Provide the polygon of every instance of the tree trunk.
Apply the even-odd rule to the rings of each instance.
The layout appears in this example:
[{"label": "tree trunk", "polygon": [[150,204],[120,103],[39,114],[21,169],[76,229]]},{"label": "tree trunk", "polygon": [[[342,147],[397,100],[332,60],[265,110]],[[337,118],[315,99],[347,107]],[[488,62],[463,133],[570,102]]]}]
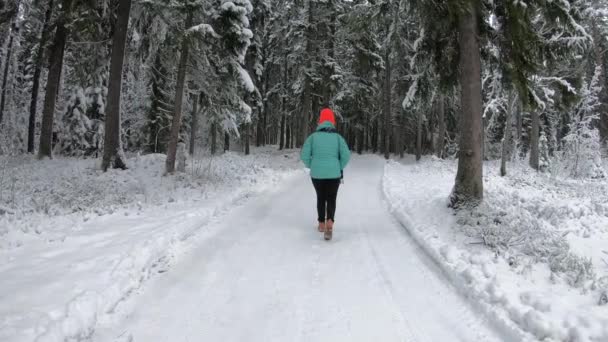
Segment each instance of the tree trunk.
[{"label": "tree trunk", "polygon": [[280,130],[279,149],[281,150],[288,147],[289,143],[288,144],[287,130],[286,103],[288,75],[287,76],[288,70],[288,56],[286,53],[283,59],[282,74],[281,87],[282,85],[281,102],[281,121]]},{"label": "tree trunk", "polygon": [[516,136],[517,142],[515,145],[516,153],[520,153],[519,152],[521,148],[522,141],[523,127],[523,121],[522,108],[520,104],[519,103],[516,109]]},{"label": "tree trunk", "polygon": [[289,143],[289,147],[290,149],[294,149],[295,147],[295,133],[294,129],[295,121],[293,116],[292,114],[289,118],[289,123],[290,123],[288,127],[290,140]]},{"label": "tree trunk", "polygon": [[192,116],[190,136],[189,151],[190,156],[194,156],[195,150],[196,139],[198,128],[198,105],[200,101],[199,100],[200,98],[198,94],[195,94],[193,100]]},{"label": "tree trunk", "polygon": [[257,106],[258,118],[256,128],[256,147],[258,147],[262,146],[263,142],[263,121],[261,116],[261,112]]},{"label": "tree trunk", "polygon": [[391,72],[390,51],[390,47],[386,46],[385,61],[386,66],[385,70],[384,91],[384,123],[383,131],[384,129],[383,150],[385,159],[389,160],[390,156],[390,130],[391,108],[392,97],[391,94]]},{"label": "tree trunk", "polygon": [[[175,165],[177,146],[179,139],[179,134],[181,126],[183,96],[186,77],[186,71],[189,54],[189,46],[185,32],[182,38],[180,58],[178,67],[178,71],[176,87],[175,102],[174,112],[171,129],[167,153],[166,166],[166,173],[171,175],[175,170]],[[192,26],[193,16],[192,10],[188,10],[185,26],[185,30]]]},{"label": "tree trunk", "polygon": [[121,95],[122,73],[125,52],[125,48],[131,4],[131,0],[120,0],[117,11],[117,20],[113,38],[108,91],[106,108],[105,127],[104,152],[102,163],[102,168],[104,172],[110,167],[123,169],[127,169],[121,142],[121,126],[120,105]]},{"label": "tree trunk", "polygon": [[268,144],[269,144],[269,137],[270,139],[269,128],[267,122],[268,113],[267,108],[267,100],[263,100],[263,106],[262,110],[263,120],[263,135],[264,133],[263,140],[263,144],[264,146]]},{"label": "tree trunk", "polygon": [[285,130],[286,120],[284,112],[284,110],[282,110],[280,127],[279,132],[279,150],[283,150],[285,146]]},{"label": "tree trunk", "polygon": [[310,111],[312,110],[312,106],[311,89],[308,83],[310,81],[306,81],[306,84],[304,89],[303,98],[304,96],[303,103],[303,107],[301,113],[300,127],[299,136],[296,147],[301,147],[304,143],[309,133],[309,129]]},{"label": "tree trunk", "polygon": [[592,28],[595,46],[594,47],[596,66],[601,68],[600,79],[600,84],[603,85],[599,95],[599,99],[601,104],[598,108],[599,116],[599,124],[600,142],[603,154],[608,154],[608,73],[607,66],[605,62],[605,37],[603,37],[598,27],[597,19],[594,19],[592,23]]},{"label": "tree trunk", "polygon": [[3,120],[4,112],[6,101],[6,96],[8,81],[8,76],[10,68],[12,56],[13,48],[14,37],[18,34],[18,30],[17,26],[14,22],[11,26],[11,30],[4,63],[4,67],[2,79],[2,91],[0,97],[0,125]]},{"label": "tree trunk", "polygon": [[445,109],[445,100],[443,95],[439,95],[438,112],[438,121],[439,128],[437,146],[437,156],[442,159],[445,157],[445,138],[446,132]]},{"label": "tree trunk", "polygon": [[250,153],[250,128],[251,124],[250,123],[246,123],[245,126],[245,130],[244,134],[245,136],[244,140],[245,146],[245,155],[249,155]]},{"label": "tree trunk", "polygon": [[397,147],[399,155],[401,159],[404,157],[405,153],[405,138],[406,140],[405,131],[405,115],[404,111],[401,111],[401,113],[399,117],[399,124],[397,128]]},{"label": "tree trunk", "polygon": [[62,0],[62,12],[56,23],[56,30],[52,45],[50,49],[50,58],[43,110],[41,132],[39,146],[39,159],[47,157],[52,159],[52,149],[53,127],[56,98],[59,92],[65,47],[69,30],[67,26],[71,16],[71,12],[72,0]]},{"label": "tree trunk", "polygon": [[540,116],[538,110],[533,110],[531,114],[532,120],[531,126],[530,143],[530,158],[529,163],[532,168],[538,171],[539,169],[539,148],[540,126]]},{"label": "tree trunk", "polygon": [[290,128],[291,138],[290,145],[290,149],[294,149],[295,148],[296,132],[296,128],[295,130],[296,125],[295,121],[292,116],[292,122]]},{"label": "tree trunk", "polygon": [[516,105],[517,97],[513,95],[513,91],[512,90],[509,96],[507,111],[506,115],[505,128],[502,142],[501,161],[501,166],[500,173],[502,177],[507,176],[507,163],[510,159],[512,154],[513,146],[513,112]]},{"label": "tree trunk", "polygon": [[381,125],[380,120],[380,118],[378,118],[372,128],[371,135],[371,140],[373,153],[378,153],[381,147],[380,145],[379,147],[379,133]]},{"label": "tree trunk", "polygon": [[365,141],[365,131],[362,127],[358,129],[357,148],[357,153],[361,155],[363,152]]},{"label": "tree trunk", "polygon": [[[364,130],[364,138],[363,147],[362,151],[369,151],[370,149],[370,137],[371,125],[364,125],[363,132]],[[366,124],[370,122],[366,120]]]},{"label": "tree trunk", "polygon": [[368,144],[368,149],[366,150],[371,150],[374,155],[377,151],[377,147],[374,141],[375,131],[375,124],[372,120],[370,127],[367,130],[367,135],[368,135],[366,143]]},{"label": "tree trunk", "polygon": [[210,126],[211,133],[210,131],[211,139],[211,145],[210,147],[212,156],[213,155],[215,155],[217,151],[217,130],[216,123],[214,122],[212,122]]},{"label": "tree trunk", "polygon": [[477,36],[477,9],[473,2],[468,2],[467,8],[459,15],[458,22],[459,29],[460,67],[460,74],[462,119],[460,125],[460,139],[458,169],[454,187],[450,200],[450,206],[456,208],[474,206],[478,204],[483,200],[482,139],[483,130],[481,88],[481,65],[480,48]]},{"label": "tree trunk", "polygon": [[284,130],[285,138],[284,147],[285,149],[289,149],[290,147],[290,123],[289,119],[285,114],[285,132]]},{"label": "tree trunk", "polygon": [[36,56],[35,69],[32,81],[32,91],[30,103],[29,113],[28,136],[28,153],[34,153],[36,117],[40,82],[44,58],[44,47],[48,39],[50,22],[53,10],[53,6],[54,0],[49,0],[47,6],[48,6],[46,11]]},{"label": "tree trunk", "polygon": [[418,110],[417,117],[416,148],[416,161],[420,161],[422,154],[422,145],[423,123],[423,114],[422,110]]}]

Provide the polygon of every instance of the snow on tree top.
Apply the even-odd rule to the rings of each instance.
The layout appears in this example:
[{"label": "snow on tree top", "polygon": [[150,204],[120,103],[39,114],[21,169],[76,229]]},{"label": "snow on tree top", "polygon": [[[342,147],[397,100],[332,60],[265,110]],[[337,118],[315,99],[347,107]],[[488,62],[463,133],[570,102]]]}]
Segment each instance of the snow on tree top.
[{"label": "snow on tree top", "polygon": [[241,80],[243,85],[248,92],[254,92],[256,88],[248,72],[243,67],[239,65],[238,69]]}]

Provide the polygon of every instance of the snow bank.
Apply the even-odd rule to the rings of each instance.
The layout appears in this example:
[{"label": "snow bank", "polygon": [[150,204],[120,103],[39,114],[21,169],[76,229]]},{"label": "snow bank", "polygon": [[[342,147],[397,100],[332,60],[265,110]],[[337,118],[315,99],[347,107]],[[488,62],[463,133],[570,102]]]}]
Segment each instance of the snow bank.
[{"label": "snow bank", "polygon": [[486,192],[484,205],[471,212],[454,213],[447,208],[447,199],[453,185],[456,167],[455,162],[430,159],[414,165],[402,165],[392,161],[386,165],[383,183],[383,191],[393,214],[463,292],[501,328],[517,340],[580,341],[608,341],[608,305],[598,305],[608,283],[608,265],[601,259],[607,259],[608,234],[607,187],[606,181],[578,182],[554,179],[528,171],[522,167],[513,169],[511,177],[501,178],[497,172],[499,166],[495,163],[487,163],[485,178]]},{"label": "snow bank", "polygon": [[[0,341],[72,341],[85,340],[92,335],[100,319],[113,313],[117,306],[154,274],[165,272],[176,257],[186,249],[186,240],[195,235],[214,234],[212,222],[236,205],[260,192],[274,189],[276,184],[294,173],[298,163],[297,154],[292,152],[281,153],[258,149],[257,154],[246,157],[231,153],[218,157],[198,160],[189,165],[187,173],[170,177],[162,177],[164,157],[160,155],[139,156],[129,160],[130,171],[114,171],[104,174],[94,168],[95,162],[67,159],[38,162],[33,160],[21,164],[11,161],[15,178],[14,198],[0,203],[16,213],[3,215],[0,225],[0,292],[6,296],[0,301]],[[47,203],[48,210],[38,210],[35,203]],[[27,196],[37,196],[30,202]]]}]

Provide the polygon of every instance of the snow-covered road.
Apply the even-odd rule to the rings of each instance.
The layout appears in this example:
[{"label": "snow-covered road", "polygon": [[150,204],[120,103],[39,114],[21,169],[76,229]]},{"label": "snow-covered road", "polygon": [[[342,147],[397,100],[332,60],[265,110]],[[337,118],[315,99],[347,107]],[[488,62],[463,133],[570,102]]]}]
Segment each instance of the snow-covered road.
[{"label": "snow-covered road", "polygon": [[229,214],[216,230],[218,234],[202,239],[167,272],[155,277],[117,313],[117,321],[101,325],[93,337],[94,341],[172,342],[187,341],[333,341],[438,341],[501,341],[500,336],[489,327],[490,323],[471,309],[469,303],[459,295],[435,265],[392,218],[382,198],[381,185],[384,161],[376,156],[355,157],[345,174],[346,182],[339,191],[334,240],[327,243],[315,229],[314,189],[306,175],[294,176],[275,193],[260,196]]}]

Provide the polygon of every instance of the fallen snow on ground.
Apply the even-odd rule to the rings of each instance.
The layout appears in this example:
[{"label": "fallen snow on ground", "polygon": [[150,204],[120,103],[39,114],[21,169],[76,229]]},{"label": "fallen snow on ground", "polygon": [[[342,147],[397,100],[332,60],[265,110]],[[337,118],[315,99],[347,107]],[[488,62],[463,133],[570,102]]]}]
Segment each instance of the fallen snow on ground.
[{"label": "fallen snow on ground", "polygon": [[498,175],[499,164],[491,162],[485,165],[485,199],[483,205],[472,211],[463,211],[455,215],[447,206],[447,200],[454,182],[456,163],[429,158],[417,164],[390,162],[386,165],[383,186],[384,193],[394,215],[419,243],[450,276],[457,286],[499,323],[508,327],[514,327],[543,341],[608,341],[608,307],[605,295],[608,288],[608,182],[604,180],[576,180],[558,179],[531,171],[525,166],[514,165],[508,177],[503,178]]},{"label": "fallen snow on ground", "polygon": [[219,233],[189,240],[195,246],[164,274],[155,278],[116,309],[115,314],[100,322],[91,342],[179,342],[183,341],[254,342],[405,342],[522,342],[502,335],[463,298],[406,232],[391,216],[382,199],[381,185],[385,161],[378,156],[361,156],[355,155],[345,171],[345,182],[339,189],[333,241],[324,241],[316,226],[315,193],[308,175],[303,172],[281,184],[277,192],[264,194],[233,211],[213,228]]},{"label": "fallen snow on ground", "polygon": [[129,171],[99,172],[97,160],[56,159],[37,162],[34,158],[0,159],[0,310],[0,341],[53,341],[82,340],[91,336],[99,319],[113,312],[116,306],[154,274],[164,272],[178,254],[188,238],[205,230],[209,222],[220,218],[224,212],[254,195],[274,189],[275,185],[294,173],[299,161],[294,151],[281,153],[264,148],[247,157],[231,153],[212,158],[208,157],[192,162],[185,174],[163,177],[164,155],[136,156],[128,160]]}]

